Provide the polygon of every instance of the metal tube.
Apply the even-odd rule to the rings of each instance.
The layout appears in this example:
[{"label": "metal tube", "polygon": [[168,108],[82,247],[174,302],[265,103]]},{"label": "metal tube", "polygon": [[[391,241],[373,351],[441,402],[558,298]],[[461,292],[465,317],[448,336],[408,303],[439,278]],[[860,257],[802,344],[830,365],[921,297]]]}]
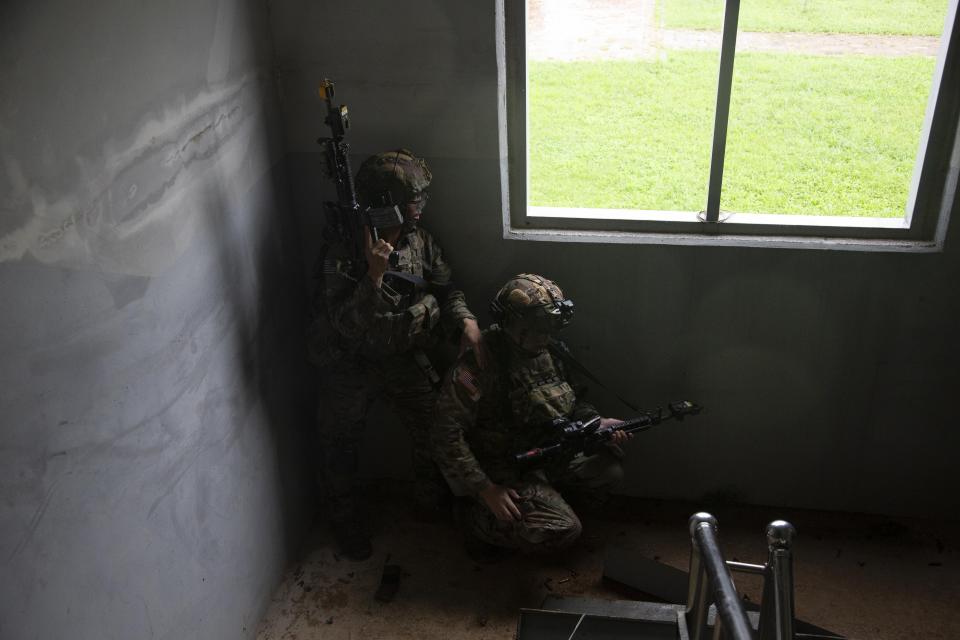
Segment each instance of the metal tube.
[{"label": "metal tube", "polygon": [[758,575],[765,575],[766,569],[765,565],[746,563],[728,560],[725,563],[729,570]]},{"label": "metal tube", "polygon": [[687,623],[691,640],[707,640],[709,631],[707,625],[710,602],[707,578],[699,547],[696,541],[694,533],[697,527],[706,524],[716,528],[716,519],[708,513],[702,512],[692,515],[689,521],[689,529],[691,537],[691,549],[687,604],[686,609]]},{"label": "metal tube", "polygon": [[767,573],[765,578],[764,599],[762,603],[759,625],[759,633],[761,640],[794,640],[794,601],[792,555],[791,549],[796,530],[791,524],[781,519],[768,524],[766,531],[768,551]]},{"label": "metal tube", "polygon": [[713,141],[705,218],[706,222],[719,222],[720,200],[729,112],[740,0],[726,0],[722,38]]},{"label": "metal tube", "polygon": [[752,630],[741,601],[726,566],[719,547],[716,532],[716,527],[715,522],[699,522],[693,529],[693,538],[701,553],[701,560],[708,576],[711,594],[716,604],[718,623],[722,621],[724,635],[735,640],[752,640]]},{"label": "metal tube", "polygon": [[724,631],[722,621],[718,616],[714,622],[713,632],[712,636],[712,640],[724,640]]}]

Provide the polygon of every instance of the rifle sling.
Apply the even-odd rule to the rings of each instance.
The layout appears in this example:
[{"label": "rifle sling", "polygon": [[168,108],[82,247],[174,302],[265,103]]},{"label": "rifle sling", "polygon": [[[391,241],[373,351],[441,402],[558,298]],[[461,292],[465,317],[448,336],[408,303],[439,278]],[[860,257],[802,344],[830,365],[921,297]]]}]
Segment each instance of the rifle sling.
[{"label": "rifle sling", "polygon": [[564,342],[558,340],[551,343],[548,347],[551,353],[575,370],[603,388],[611,392],[617,399],[634,412],[640,412],[640,408],[628,401],[611,389],[579,362],[574,357]]},{"label": "rifle sling", "polygon": [[389,270],[384,273],[384,276],[391,276],[411,283],[418,288],[425,289],[430,285],[424,278],[413,274],[392,270]]},{"label": "rifle sling", "polygon": [[388,276],[407,282],[413,285],[415,290],[428,291],[435,295],[440,303],[443,304],[451,292],[455,289],[455,285],[451,282],[445,285],[438,285],[429,281],[422,277],[409,273],[393,270],[389,270],[384,273],[385,278]]}]

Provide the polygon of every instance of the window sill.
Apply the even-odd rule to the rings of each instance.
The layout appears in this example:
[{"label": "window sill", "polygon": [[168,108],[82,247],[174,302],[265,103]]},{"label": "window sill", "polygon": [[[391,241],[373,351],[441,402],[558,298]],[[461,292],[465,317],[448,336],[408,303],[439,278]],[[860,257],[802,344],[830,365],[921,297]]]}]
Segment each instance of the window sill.
[{"label": "window sill", "polygon": [[[751,214],[733,214],[720,223],[710,224],[701,222],[695,212],[627,210],[544,207],[529,207],[524,227],[513,226],[505,219],[504,239],[561,242],[751,247],[844,250],[854,251],[931,253],[943,250],[940,242],[929,240],[919,240],[906,237],[909,227],[903,218],[885,218]],[[623,230],[604,228],[612,223],[621,226],[633,224],[644,228],[635,230]],[[887,237],[850,237],[882,234]]]}]

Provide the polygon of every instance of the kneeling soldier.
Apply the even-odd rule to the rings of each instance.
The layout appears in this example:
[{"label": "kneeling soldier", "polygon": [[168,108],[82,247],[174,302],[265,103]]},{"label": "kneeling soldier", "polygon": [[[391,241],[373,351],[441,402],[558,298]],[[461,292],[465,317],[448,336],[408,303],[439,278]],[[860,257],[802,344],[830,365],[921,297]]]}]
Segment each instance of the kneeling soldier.
[{"label": "kneeling soldier", "polygon": [[[620,432],[598,453],[558,459],[534,469],[519,467],[513,457],[548,435],[543,430],[550,421],[561,416],[584,420],[597,415],[595,408],[577,398],[564,363],[549,348],[572,317],[573,305],[554,282],[533,274],[521,274],[507,282],[490,305],[498,322],[484,333],[484,343],[490,356],[482,369],[472,352],[464,352],[446,379],[437,404],[437,419],[430,436],[434,457],[455,494],[469,498],[461,501],[457,519],[467,532],[468,548],[479,552],[491,546],[528,552],[548,551],[565,548],[577,540],[582,528],[578,517],[559,490],[604,490],[622,477],[620,445],[632,436]],[[603,426],[618,423],[616,419],[602,418]]]}]

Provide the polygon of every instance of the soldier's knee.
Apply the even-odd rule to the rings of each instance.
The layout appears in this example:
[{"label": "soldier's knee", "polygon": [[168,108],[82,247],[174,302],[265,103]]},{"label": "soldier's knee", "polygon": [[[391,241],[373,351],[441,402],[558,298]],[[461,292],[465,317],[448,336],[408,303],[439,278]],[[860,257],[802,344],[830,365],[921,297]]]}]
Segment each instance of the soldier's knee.
[{"label": "soldier's knee", "polygon": [[571,513],[572,516],[569,522],[564,540],[566,546],[572,545],[581,535],[583,529],[582,522],[576,514]]},{"label": "soldier's knee", "polygon": [[622,463],[612,455],[597,455],[588,459],[587,463],[583,464],[576,475],[578,479],[576,484],[588,489],[601,489],[606,490],[622,482],[625,474]]},{"label": "soldier's knee", "polygon": [[612,461],[603,471],[601,475],[602,485],[618,485],[624,480],[625,474],[623,466],[619,461]]},{"label": "soldier's knee", "polygon": [[578,540],[582,533],[582,524],[578,516],[571,511],[568,518],[566,518],[562,526],[558,527],[555,533],[555,537],[551,545],[552,549],[564,549],[570,547]]},{"label": "soldier's knee", "polygon": [[582,533],[582,523],[576,514],[571,511],[561,518],[555,519],[548,529],[540,529],[534,537],[536,538],[532,551],[549,553],[553,551],[565,549],[573,545]]}]

